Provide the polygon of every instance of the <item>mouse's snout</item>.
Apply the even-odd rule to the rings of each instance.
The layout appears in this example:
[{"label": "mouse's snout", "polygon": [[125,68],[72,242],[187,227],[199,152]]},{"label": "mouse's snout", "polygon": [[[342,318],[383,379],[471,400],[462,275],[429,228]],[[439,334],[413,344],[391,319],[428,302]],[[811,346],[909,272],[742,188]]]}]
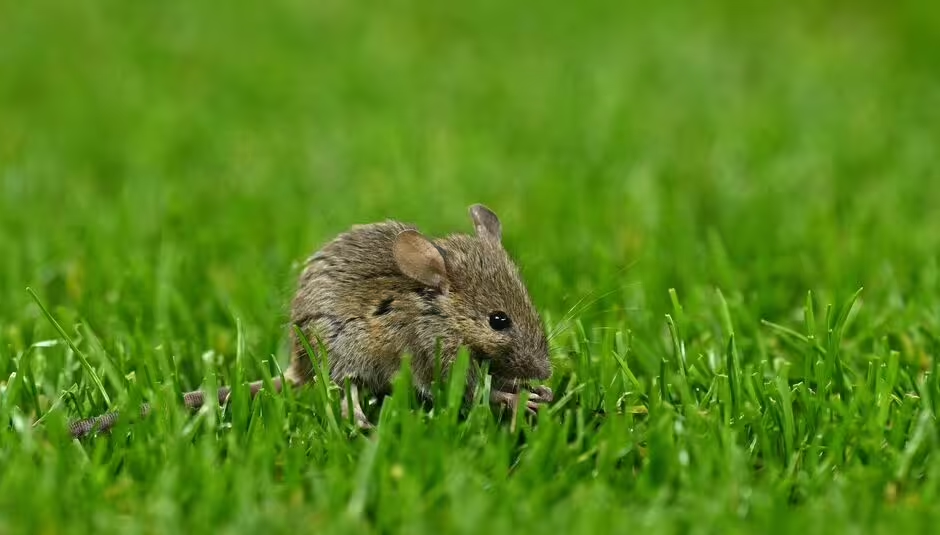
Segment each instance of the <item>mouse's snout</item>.
[{"label": "mouse's snout", "polygon": [[492,360],[492,371],[494,375],[507,379],[522,380],[536,380],[541,381],[549,379],[552,374],[552,367],[547,351],[536,351],[527,348],[510,352]]},{"label": "mouse's snout", "polygon": [[552,368],[550,360],[547,356],[538,359],[535,368],[535,374],[533,379],[542,380],[546,380],[550,378],[552,374]]},{"label": "mouse's snout", "polygon": [[521,378],[544,381],[550,378],[552,374],[552,368],[551,363],[547,349],[543,348],[525,350],[521,356],[518,368],[518,374]]},{"label": "mouse's snout", "polygon": [[549,350],[547,341],[544,335],[535,337],[536,342],[527,344],[526,350],[523,351],[525,355],[524,360],[526,371],[526,378],[536,380],[546,380],[550,378],[552,374],[552,369]]}]

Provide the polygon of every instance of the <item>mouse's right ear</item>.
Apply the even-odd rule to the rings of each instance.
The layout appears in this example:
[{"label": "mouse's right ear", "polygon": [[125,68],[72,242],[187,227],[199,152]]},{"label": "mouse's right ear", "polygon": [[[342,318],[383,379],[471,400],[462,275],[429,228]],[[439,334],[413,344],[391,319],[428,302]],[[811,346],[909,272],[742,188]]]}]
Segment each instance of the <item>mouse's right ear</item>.
[{"label": "mouse's right ear", "polygon": [[473,221],[477,235],[482,238],[494,240],[500,244],[502,232],[500,220],[494,212],[482,204],[475,204],[469,207],[469,212]]},{"label": "mouse's right ear", "polygon": [[438,290],[446,294],[449,287],[444,259],[437,247],[428,239],[418,232],[413,230],[406,230],[398,234],[393,245],[393,255],[396,263],[403,274],[427,286]]}]

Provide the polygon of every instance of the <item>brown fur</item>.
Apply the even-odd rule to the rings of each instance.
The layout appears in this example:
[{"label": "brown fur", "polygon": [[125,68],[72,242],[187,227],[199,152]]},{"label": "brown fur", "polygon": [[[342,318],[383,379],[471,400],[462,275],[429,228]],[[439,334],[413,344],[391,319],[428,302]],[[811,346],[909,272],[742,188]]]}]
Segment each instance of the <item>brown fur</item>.
[{"label": "brown fur", "polygon": [[[476,236],[456,234],[431,241],[445,261],[446,292],[404,275],[393,254],[396,238],[408,231],[417,231],[416,227],[394,221],[357,226],[333,240],[307,260],[292,307],[292,322],[300,328],[316,351],[319,342],[326,348],[331,379],[340,385],[347,379],[378,393],[387,391],[395,374],[400,370],[402,356],[410,353],[416,386],[424,392],[433,379],[438,348],[445,374],[461,346],[467,346],[475,360],[489,359],[491,373],[504,385],[518,380],[547,379],[551,374],[546,333],[518,270],[501,243],[497,216],[477,205],[470,212],[481,211],[492,231],[478,223]],[[287,376],[294,384],[303,384],[314,376],[309,356],[292,332],[293,358]],[[490,328],[489,315],[497,310],[507,313],[512,327],[500,332]]]}]

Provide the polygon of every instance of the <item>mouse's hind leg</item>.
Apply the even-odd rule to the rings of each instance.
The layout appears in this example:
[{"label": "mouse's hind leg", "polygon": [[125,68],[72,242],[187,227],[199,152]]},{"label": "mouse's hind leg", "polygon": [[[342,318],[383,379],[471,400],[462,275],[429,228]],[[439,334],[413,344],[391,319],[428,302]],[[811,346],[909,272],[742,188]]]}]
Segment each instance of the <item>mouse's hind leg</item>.
[{"label": "mouse's hind leg", "polygon": [[362,408],[357,384],[354,382],[350,382],[349,387],[348,396],[345,391],[341,399],[341,414],[344,420],[350,420],[350,408],[352,411],[352,415],[357,426],[361,429],[371,429],[373,426],[369,421]]}]

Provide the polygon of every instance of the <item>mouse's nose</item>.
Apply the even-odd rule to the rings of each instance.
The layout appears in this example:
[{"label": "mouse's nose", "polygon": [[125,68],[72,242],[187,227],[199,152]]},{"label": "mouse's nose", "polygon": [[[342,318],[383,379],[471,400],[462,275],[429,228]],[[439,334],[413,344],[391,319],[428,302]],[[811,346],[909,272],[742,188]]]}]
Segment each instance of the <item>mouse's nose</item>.
[{"label": "mouse's nose", "polygon": [[546,380],[550,378],[552,374],[552,368],[550,360],[548,358],[544,358],[539,360],[536,367],[536,371],[534,379],[541,380]]}]

